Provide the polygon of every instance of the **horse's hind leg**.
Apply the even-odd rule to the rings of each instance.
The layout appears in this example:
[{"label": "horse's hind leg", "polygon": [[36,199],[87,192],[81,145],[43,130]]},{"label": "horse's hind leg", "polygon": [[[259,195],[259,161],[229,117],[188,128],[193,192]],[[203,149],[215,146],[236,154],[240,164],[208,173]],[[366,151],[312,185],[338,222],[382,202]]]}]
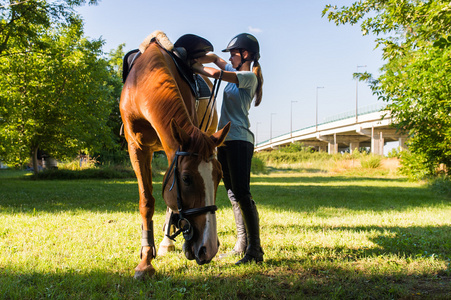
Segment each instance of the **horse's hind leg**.
[{"label": "horse's hind leg", "polygon": [[139,208],[142,220],[141,258],[141,261],[135,269],[135,279],[143,279],[147,276],[154,276],[155,270],[151,263],[152,259],[156,256],[154,241],[153,220],[155,200],[152,194],[152,174],[151,170],[152,152],[146,147],[138,148],[133,142],[129,143],[129,153],[132,165],[138,181],[139,191]]},{"label": "horse's hind leg", "polygon": [[174,233],[174,225],[170,225],[170,222],[171,210],[167,207],[165,223],[163,228],[164,234],[163,240],[162,241],[159,246],[158,253],[157,255],[162,256],[166,255],[169,252],[171,252],[175,250],[175,246],[173,240],[169,239],[168,235],[170,235]]}]

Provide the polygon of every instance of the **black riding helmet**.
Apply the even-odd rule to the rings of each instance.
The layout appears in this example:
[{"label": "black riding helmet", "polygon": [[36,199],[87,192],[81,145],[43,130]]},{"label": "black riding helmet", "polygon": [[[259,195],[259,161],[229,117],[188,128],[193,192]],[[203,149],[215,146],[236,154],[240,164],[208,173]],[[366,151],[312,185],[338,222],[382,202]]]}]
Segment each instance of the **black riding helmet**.
[{"label": "black riding helmet", "polygon": [[234,37],[228,44],[226,49],[222,50],[222,52],[229,52],[234,49],[239,49],[242,59],[240,64],[237,69],[238,71],[242,65],[246,60],[243,58],[242,51],[244,49],[252,53],[252,59],[247,59],[250,61],[258,61],[260,57],[258,40],[252,35],[248,33],[241,33]]}]

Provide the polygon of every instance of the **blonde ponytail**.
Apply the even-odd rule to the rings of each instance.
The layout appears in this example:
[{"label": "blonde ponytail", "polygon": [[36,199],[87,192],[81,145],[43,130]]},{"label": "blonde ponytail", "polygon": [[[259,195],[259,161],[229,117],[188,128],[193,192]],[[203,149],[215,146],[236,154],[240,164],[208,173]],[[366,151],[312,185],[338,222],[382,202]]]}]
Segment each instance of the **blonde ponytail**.
[{"label": "blonde ponytail", "polygon": [[254,104],[256,107],[261,103],[262,99],[262,91],[263,79],[261,67],[257,59],[253,63],[253,67],[252,71],[257,77],[258,83],[255,95],[255,100]]}]

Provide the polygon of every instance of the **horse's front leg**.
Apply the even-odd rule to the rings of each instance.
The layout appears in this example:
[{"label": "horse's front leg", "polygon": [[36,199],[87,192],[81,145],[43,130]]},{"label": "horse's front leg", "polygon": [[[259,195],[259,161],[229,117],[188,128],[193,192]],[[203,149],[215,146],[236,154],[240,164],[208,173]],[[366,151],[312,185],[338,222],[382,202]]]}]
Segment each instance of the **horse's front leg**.
[{"label": "horse's front leg", "polygon": [[168,208],[167,207],[165,222],[163,229],[164,233],[164,236],[162,241],[159,245],[158,252],[157,256],[163,256],[167,254],[169,252],[171,252],[175,250],[175,246],[173,240],[171,240],[168,236],[172,235],[175,231],[174,227],[175,226],[170,224],[170,218],[172,211]]},{"label": "horse's front leg", "polygon": [[138,181],[139,191],[139,209],[142,220],[142,226],[141,249],[140,253],[141,261],[135,269],[134,279],[143,279],[147,276],[154,276],[155,270],[151,263],[152,259],[155,259],[156,254],[154,242],[153,219],[155,204],[155,199],[152,195],[152,174],[151,170],[152,152],[151,150],[145,147],[139,148],[133,143],[129,143],[129,152],[132,165]]}]

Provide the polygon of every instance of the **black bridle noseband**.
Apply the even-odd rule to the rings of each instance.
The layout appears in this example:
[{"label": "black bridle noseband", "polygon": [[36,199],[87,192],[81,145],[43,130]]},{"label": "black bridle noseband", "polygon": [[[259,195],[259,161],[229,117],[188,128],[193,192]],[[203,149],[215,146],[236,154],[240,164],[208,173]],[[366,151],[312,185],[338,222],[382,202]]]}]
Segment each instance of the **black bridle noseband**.
[{"label": "black bridle noseband", "polygon": [[175,241],[175,237],[176,237],[181,233],[183,233],[184,239],[188,241],[192,239],[193,235],[193,231],[192,227],[190,223],[186,218],[188,216],[193,216],[202,214],[210,212],[214,214],[217,209],[217,205],[213,205],[197,208],[188,209],[184,210],[183,208],[181,191],[179,182],[180,176],[178,168],[178,163],[179,157],[192,156],[198,156],[198,154],[189,152],[181,151],[177,150],[174,159],[171,164],[167,172],[167,175],[163,184],[163,198],[164,196],[164,191],[172,172],[174,173],[173,180],[172,184],[169,190],[170,192],[175,185],[177,193],[177,200],[178,214],[174,214],[172,211],[168,226],[174,225],[177,229],[175,233],[171,235],[167,235],[170,239]]}]

